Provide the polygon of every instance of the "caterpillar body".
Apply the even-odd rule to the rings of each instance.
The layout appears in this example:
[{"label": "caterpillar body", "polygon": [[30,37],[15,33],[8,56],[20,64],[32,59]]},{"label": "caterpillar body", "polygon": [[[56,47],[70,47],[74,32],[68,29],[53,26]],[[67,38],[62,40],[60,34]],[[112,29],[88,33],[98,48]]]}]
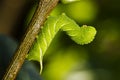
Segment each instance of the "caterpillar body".
[{"label": "caterpillar body", "polygon": [[96,34],[96,29],[94,27],[90,26],[83,25],[82,27],[78,27],[80,26],[76,24],[74,20],[71,19],[64,14],[61,15],[56,17],[51,16],[49,17],[48,18],[46,22],[45,21],[44,27],[41,28],[41,32],[39,33],[37,38],[34,44],[29,52],[28,56],[26,57],[30,60],[35,60],[40,62],[41,70],[40,72],[42,72],[42,59],[45,53],[51,42],[57,33],[60,29],[64,31],[70,36],[72,40],[76,42],[77,44],[81,44],[81,45],[90,43],[94,38],[94,37]]}]

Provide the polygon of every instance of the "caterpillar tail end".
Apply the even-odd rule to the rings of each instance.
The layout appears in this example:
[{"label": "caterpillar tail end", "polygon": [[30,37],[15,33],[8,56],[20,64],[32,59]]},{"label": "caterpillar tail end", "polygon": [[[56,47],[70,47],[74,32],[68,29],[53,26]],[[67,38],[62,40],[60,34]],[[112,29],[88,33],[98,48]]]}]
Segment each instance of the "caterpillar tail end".
[{"label": "caterpillar tail end", "polygon": [[40,64],[40,76],[42,74],[43,68],[43,64],[41,59]]}]

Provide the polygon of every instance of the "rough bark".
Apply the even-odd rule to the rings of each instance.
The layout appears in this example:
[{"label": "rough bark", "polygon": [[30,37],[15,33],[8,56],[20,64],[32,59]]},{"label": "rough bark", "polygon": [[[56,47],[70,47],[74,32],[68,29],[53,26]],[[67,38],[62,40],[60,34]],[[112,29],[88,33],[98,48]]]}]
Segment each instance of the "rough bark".
[{"label": "rough bark", "polygon": [[21,43],[16,52],[8,69],[6,72],[6,73],[3,78],[3,80],[13,80],[15,79],[17,74],[21,67],[24,61],[29,50],[32,45],[32,44],[34,41],[37,35],[40,30],[41,27],[46,19],[46,18],[50,12],[55,6],[57,4],[58,0],[40,0],[39,4],[35,13],[26,32]]}]

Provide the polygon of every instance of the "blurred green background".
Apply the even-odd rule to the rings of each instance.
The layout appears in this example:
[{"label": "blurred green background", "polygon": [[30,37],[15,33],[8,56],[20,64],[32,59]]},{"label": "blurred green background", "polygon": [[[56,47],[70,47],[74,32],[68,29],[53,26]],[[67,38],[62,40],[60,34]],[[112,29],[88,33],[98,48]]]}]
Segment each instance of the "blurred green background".
[{"label": "blurred green background", "polygon": [[[67,36],[65,32],[60,31],[54,39],[52,43],[46,53],[43,61],[44,67],[43,72],[41,76],[43,80],[120,80],[120,34],[120,14],[120,0],[75,0],[75,2],[71,0],[61,0],[55,8],[51,13],[50,15],[52,16],[56,16],[62,14],[60,13],[65,13],[72,19],[76,21],[80,26],[83,25],[88,25],[93,26],[97,29],[97,34],[93,42],[89,44],[85,45],[79,45],[75,43]],[[19,44],[22,35],[27,27],[26,26],[28,25],[31,18],[36,8],[37,2],[39,1],[35,0],[35,1],[31,0],[27,0],[23,2],[24,7],[22,6],[18,17],[13,21],[14,25],[11,25],[11,30],[2,32],[3,27],[0,26],[1,35],[8,36],[9,36],[10,39],[14,39],[14,42],[18,42],[16,43]],[[1,70],[4,64],[3,63],[2,56],[3,52],[1,50],[0,54],[0,58],[1,62],[0,69]],[[28,79],[22,78],[19,80],[40,80],[37,75],[34,79]],[[31,62],[32,64],[35,63],[34,67],[36,70],[36,65],[38,66],[39,64],[35,62]],[[23,75],[25,68],[23,68],[23,71],[20,77],[23,77]],[[9,43],[7,43],[11,46],[15,47],[17,47],[13,45]],[[3,36],[0,36],[1,39],[3,39]],[[1,17],[1,21],[3,20]],[[28,71],[29,73],[29,70],[25,70]],[[35,71],[34,68],[33,71]],[[5,0],[8,1],[10,0]],[[39,74],[37,71],[36,72]]]}]

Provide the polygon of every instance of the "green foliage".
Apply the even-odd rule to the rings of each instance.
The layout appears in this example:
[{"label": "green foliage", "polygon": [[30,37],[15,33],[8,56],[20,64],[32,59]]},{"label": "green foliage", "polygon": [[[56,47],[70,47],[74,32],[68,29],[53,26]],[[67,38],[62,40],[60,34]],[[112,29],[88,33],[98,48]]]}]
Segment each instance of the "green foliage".
[{"label": "green foliage", "polygon": [[90,26],[83,25],[82,27],[78,27],[80,26],[78,25],[72,20],[64,14],[61,15],[56,17],[51,16],[49,17],[48,18],[46,22],[45,22],[44,26],[36,39],[36,42],[34,44],[27,57],[30,60],[35,60],[39,62],[40,62],[41,68],[42,71],[42,60],[43,56],[45,53],[51,42],[57,33],[60,29],[64,31],[70,36],[72,40],[79,44],[81,44],[81,45],[90,43],[94,38],[95,34],[96,36],[96,31],[94,27]]},{"label": "green foliage", "polygon": [[52,12],[51,15],[57,16],[61,14],[62,13],[64,13],[69,17],[74,20],[78,23],[80,24],[84,24],[89,23],[95,20],[98,12],[97,8],[98,10],[98,8],[95,2],[90,0],[79,0],[81,1],[77,0],[61,0],[62,3],[59,3]]},{"label": "green foliage", "polygon": [[[83,50],[85,49],[80,49],[84,47],[77,45],[79,46],[73,45],[69,45],[71,46],[66,46],[66,47],[61,49],[61,48],[55,52],[54,52],[55,54],[51,56],[48,57],[47,60],[48,58],[47,64],[45,64],[43,72],[41,75],[45,80],[71,80],[69,79],[62,79],[65,78],[67,76],[69,76],[67,75],[73,72],[71,71],[74,71],[76,67],[77,69],[79,65],[79,69],[80,68],[82,69],[85,68],[83,69],[88,68],[82,65],[86,65],[86,61],[88,60],[87,51]],[[46,54],[45,58],[47,56]]]},{"label": "green foliage", "polygon": [[92,21],[96,18],[97,12],[97,7],[95,3],[91,1],[90,1],[82,0],[84,1],[79,1],[67,4],[66,5],[65,9],[65,13],[71,18],[75,20],[76,22],[81,23],[88,23]]},{"label": "green foliage", "polygon": [[65,5],[61,3],[59,3],[54,9],[53,11],[52,9],[52,13],[51,11],[50,16],[56,16],[61,15],[64,11],[65,13],[64,9]]},{"label": "green foliage", "polygon": [[82,0],[60,0],[62,3],[67,4],[73,2],[80,1]]}]

